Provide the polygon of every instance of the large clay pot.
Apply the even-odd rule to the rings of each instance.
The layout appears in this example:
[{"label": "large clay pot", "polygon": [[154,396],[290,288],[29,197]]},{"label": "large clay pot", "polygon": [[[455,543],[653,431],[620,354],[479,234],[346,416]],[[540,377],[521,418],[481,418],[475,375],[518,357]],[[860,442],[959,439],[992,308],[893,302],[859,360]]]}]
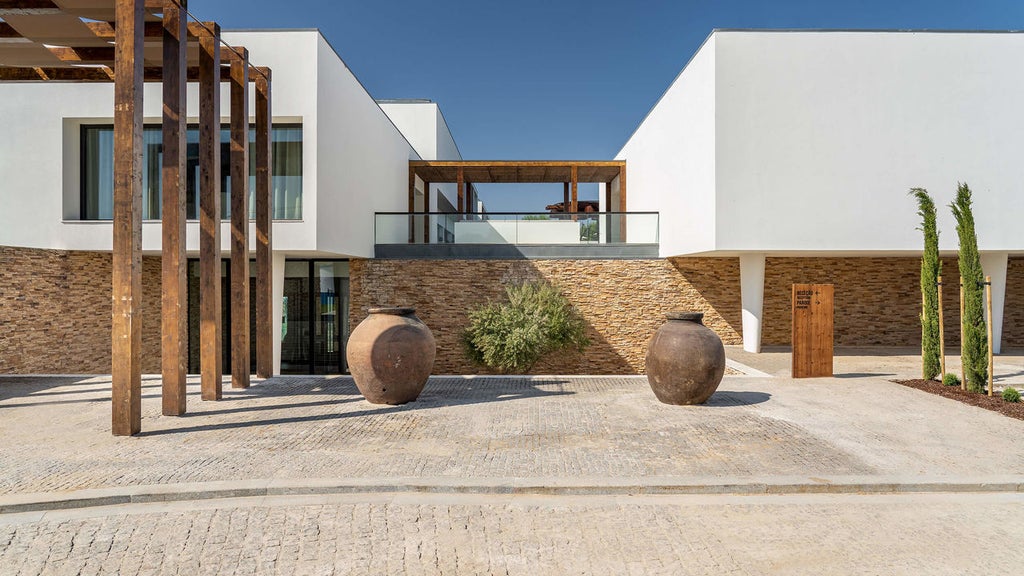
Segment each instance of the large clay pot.
[{"label": "large clay pot", "polygon": [[668,321],[657,330],[650,343],[646,363],[647,378],[656,397],[663,403],[677,405],[703,404],[715,392],[723,377],[725,368],[725,352],[720,337],[702,324],[703,312],[671,312],[666,315]]},{"label": "large clay pot", "polygon": [[415,400],[422,391],[431,372],[436,352],[436,343],[431,331],[415,314],[415,309],[408,307],[381,307],[369,309],[369,314],[352,332],[348,341],[346,354],[351,374],[358,389],[369,402],[377,404],[402,404]]}]

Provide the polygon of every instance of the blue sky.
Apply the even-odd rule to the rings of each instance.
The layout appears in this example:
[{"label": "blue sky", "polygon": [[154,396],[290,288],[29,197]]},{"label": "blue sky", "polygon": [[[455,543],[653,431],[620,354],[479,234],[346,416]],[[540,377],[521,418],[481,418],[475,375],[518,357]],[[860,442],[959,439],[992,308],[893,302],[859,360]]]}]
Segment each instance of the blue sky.
[{"label": "blue sky", "polygon": [[[216,20],[225,28],[319,28],[375,98],[428,98],[439,103],[465,159],[611,159],[713,28],[835,28],[1024,29],[1024,0],[709,0],[569,0],[388,1],[378,0],[191,0],[189,9],[202,19]],[[562,191],[523,190],[513,196],[505,186],[487,191],[484,198],[490,210],[542,210],[546,203],[560,201]],[[596,196],[589,188],[581,196]]]}]

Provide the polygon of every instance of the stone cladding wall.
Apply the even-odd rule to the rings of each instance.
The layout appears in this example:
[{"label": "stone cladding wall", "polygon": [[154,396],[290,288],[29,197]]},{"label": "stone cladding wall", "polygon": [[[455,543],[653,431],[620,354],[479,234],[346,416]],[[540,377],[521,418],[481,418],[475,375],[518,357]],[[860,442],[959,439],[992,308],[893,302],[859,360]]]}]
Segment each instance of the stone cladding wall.
[{"label": "stone cladding wall", "polygon": [[[729,344],[741,344],[741,313],[739,267],[737,258],[676,258],[643,260],[353,260],[351,264],[351,319],[353,327],[365,316],[367,307],[379,304],[410,304],[432,329],[439,345],[435,373],[480,373],[484,371],[467,363],[459,339],[471,307],[502,297],[505,283],[544,278],[560,286],[572,303],[584,314],[592,344],[585,353],[548,357],[535,367],[533,373],[594,374],[642,374],[647,343],[668,310],[704,310],[706,323]],[[110,368],[110,297],[111,255],[107,253],[0,247],[0,373],[108,373]],[[766,266],[763,337],[764,345],[788,345],[790,337],[790,285],[797,282],[832,283],[836,286],[835,345],[919,346],[919,258],[901,258],[767,258]],[[160,257],[143,257],[143,373],[160,373]],[[1003,348],[1024,348],[1024,258],[1009,259],[1003,338]],[[959,302],[956,258],[943,258],[946,341],[949,346],[959,346]]]},{"label": "stone cladding wall", "polygon": [[643,374],[647,342],[665,319],[664,314],[672,310],[705,311],[705,324],[719,333],[727,344],[740,343],[741,310],[738,258],[680,258],[641,260],[352,260],[351,265],[351,319],[353,327],[365,317],[367,308],[383,304],[416,306],[418,316],[431,328],[439,345],[434,374],[473,374],[485,372],[467,361],[459,337],[467,324],[469,310],[488,301],[504,298],[504,285],[517,281],[545,279],[560,287],[571,303],[582,312],[592,344],[585,352],[544,358],[531,372],[537,374]]},{"label": "stone cladding wall", "polygon": [[[921,339],[919,315],[921,308],[920,275],[920,257],[777,258],[769,257],[766,261],[764,307],[762,335],[762,345],[789,345],[791,338],[791,285],[795,283],[814,283],[835,284],[835,314],[834,323],[835,345],[840,346],[919,346]],[[959,346],[959,276],[957,260],[953,258],[942,258],[943,300],[946,344],[950,346]],[[1018,272],[1018,278],[1008,278],[1008,286],[1024,281]]]},{"label": "stone cladding wall", "polygon": [[[0,247],[0,373],[17,374],[52,374],[69,373],[98,374],[109,373],[111,362],[111,255],[107,253]],[[144,373],[160,373],[160,258],[143,257],[143,296],[142,300],[143,336],[142,368]]]},{"label": "stone cladding wall", "polygon": [[1024,348],[1024,258],[1010,258],[1008,262],[1006,296],[1004,304],[1003,329],[1002,343],[1004,348]]}]

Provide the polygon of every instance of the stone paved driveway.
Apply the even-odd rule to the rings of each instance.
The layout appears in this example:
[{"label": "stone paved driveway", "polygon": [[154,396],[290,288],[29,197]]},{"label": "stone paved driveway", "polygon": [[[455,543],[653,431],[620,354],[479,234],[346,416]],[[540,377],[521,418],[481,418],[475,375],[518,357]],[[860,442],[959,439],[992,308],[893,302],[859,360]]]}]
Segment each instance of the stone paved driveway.
[{"label": "stone paved driveway", "polygon": [[38,574],[201,575],[295,574],[301,575],[458,574],[563,575],[567,574],[654,575],[874,574],[917,576],[942,575],[1021,575],[1024,551],[1016,545],[1024,525],[1024,494],[1006,495],[964,495],[673,497],[495,497],[351,496],[309,503],[294,499],[250,502],[214,501],[157,506],[129,506],[73,512],[54,512],[38,522],[0,517],[0,575],[34,576]]},{"label": "stone paved driveway", "polygon": [[260,383],[247,390],[227,390],[222,402],[200,402],[196,383],[189,386],[189,415],[178,418],[159,415],[159,380],[146,380],[142,436],[120,439],[109,435],[109,379],[0,379],[0,494],[135,485],[242,479],[365,478],[571,478],[606,479],[670,477],[710,483],[722,478],[794,477],[803,479],[875,476],[910,480],[949,477],[1024,476],[1024,445],[1010,439],[1024,437],[1024,423],[879,380],[800,380],[728,377],[707,406],[675,407],[658,404],[642,378],[565,377],[561,378],[434,378],[419,401],[399,408],[365,403],[349,378],[280,378]]}]

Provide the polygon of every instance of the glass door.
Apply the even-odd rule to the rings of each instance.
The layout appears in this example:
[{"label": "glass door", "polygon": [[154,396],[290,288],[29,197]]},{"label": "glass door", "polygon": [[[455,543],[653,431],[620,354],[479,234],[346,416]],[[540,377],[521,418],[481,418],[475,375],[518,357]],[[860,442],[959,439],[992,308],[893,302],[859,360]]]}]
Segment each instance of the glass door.
[{"label": "glass door", "polygon": [[348,263],[335,261],[314,261],[313,266],[313,284],[317,291],[313,298],[313,345],[314,355],[312,372],[316,374],[335,374],[344,372],[344,348],[347,332],[345,324],[347,319],[348,301]]},{"label": "glass door", "polygon": [[310,295],[309,261],[286,261],[285,266],[282,314],[281,374],[309,374],[312,357],[309,302]]}]

